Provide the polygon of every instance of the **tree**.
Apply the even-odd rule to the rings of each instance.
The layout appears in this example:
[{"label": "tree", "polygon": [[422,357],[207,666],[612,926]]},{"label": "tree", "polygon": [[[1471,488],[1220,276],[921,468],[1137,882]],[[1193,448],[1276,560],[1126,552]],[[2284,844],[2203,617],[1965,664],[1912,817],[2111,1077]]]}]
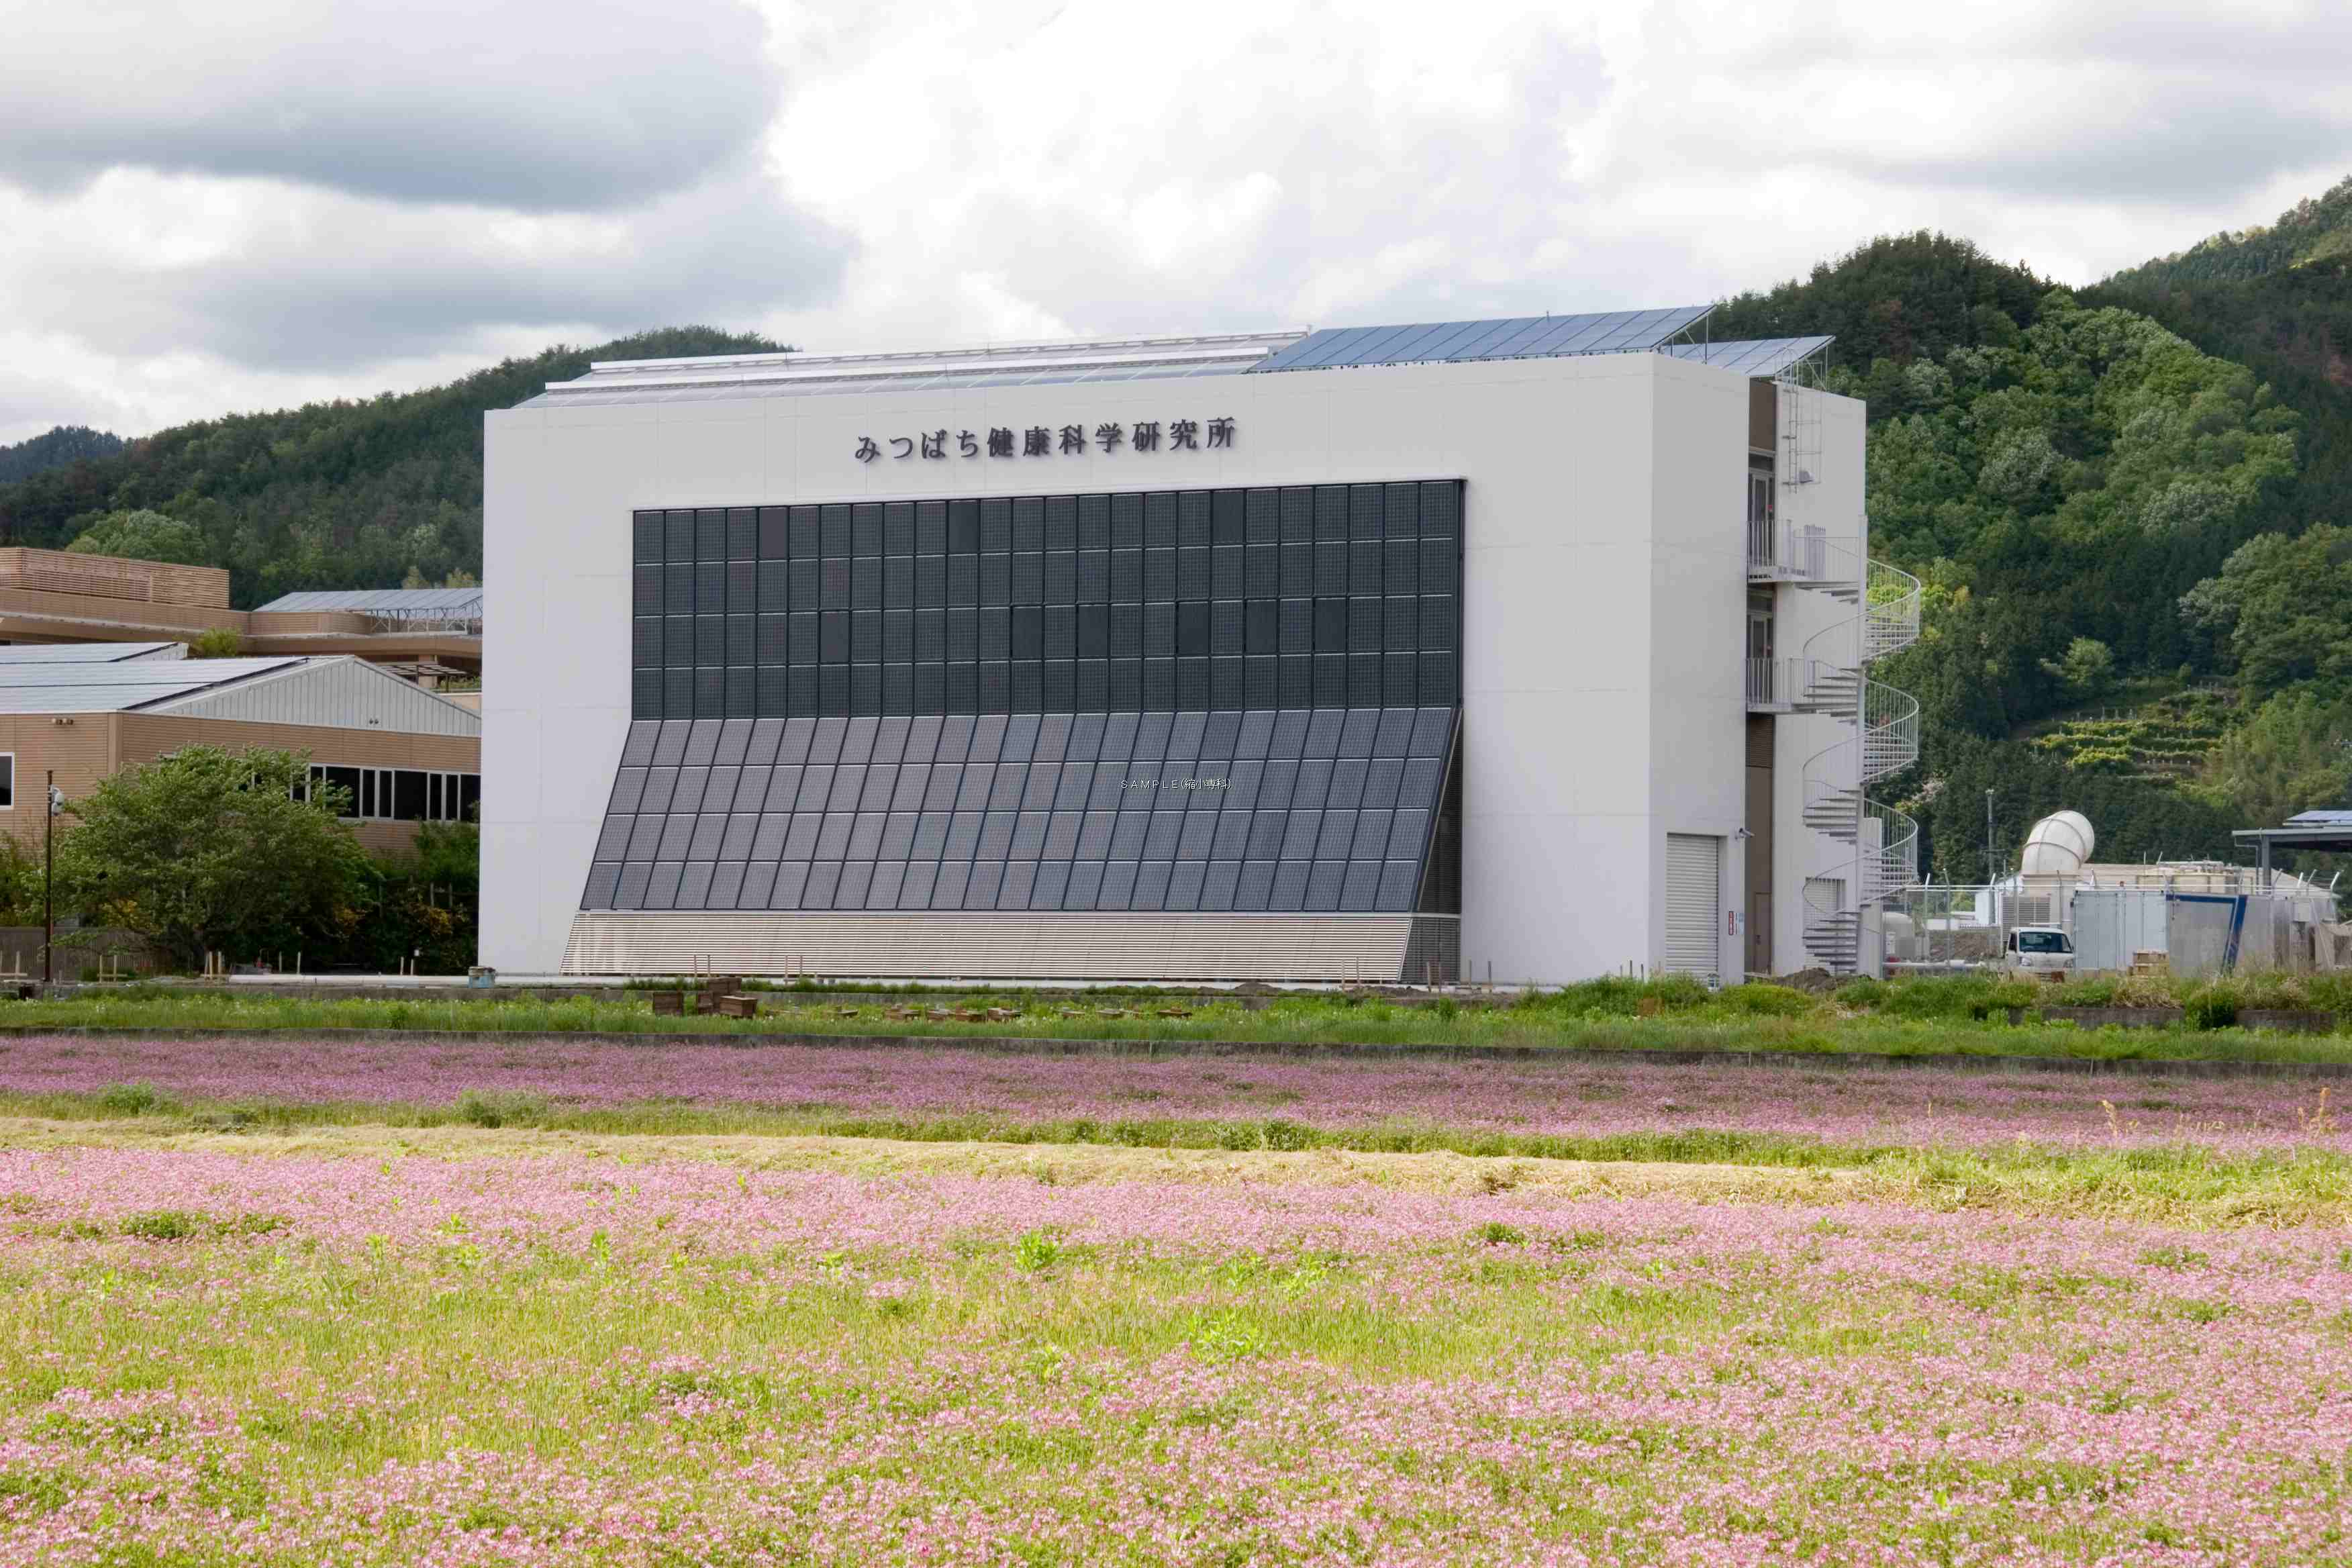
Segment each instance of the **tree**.
[{"label": "tree", "polygon": [[2352,796],[2352,700],[2332,700],[2304,689],[2272,697],[2248,720],[2230,731],[2209,761],[2202,780],[2206,792],[2242,824],[2269,826],[2308,808],[2345,806]]},{"label": "tree", "polygon": [[43,435],[12,446],[0,447],[0,484],[5,484],[76,462],[105,458],[119,452],[125,444],[121,437],[84,426],[59,426]]},{"label": "tree", "polygon": [[2074,637],[2061,660],[2040,660],[2042,669],[2060,679],[2072,693],[2085,700],[2096,698],[2110,688],[2114,675],[2114,657],[2105,644],[2092,637]]},{"label": "tree", "polygon": [[2352,530],[2323,523],[2296,535],[2266,532],[2249,541],[2230,554],[2218,574],[2200,581],[2179,599],[2185,619],[2221,636],[2250,701],[2304,680],[2339,681],[2352,675]]},{"label": "tree", "polygon": [[147,561],[191,564],[205,563],[211,554],[204,533],[192,524],[151,509],[110,511],[91,521],[66,548],[72,552],[123,557]]},{"label": "tree", "polygon": [[59,841],[60,875],[86,906],[100,907],[194,967],[212,950],[245,956],[301,948],[310,933],[349,926],[367,858],[339,814],[351,806],[344,790],[310,786],[308,754],[261,749],[234,753],[213,746],[194,746],[103,781],[92,795],[65,808],[78,822]]},{"label": "tree", "polygon": [[243,637],[231,627],[212,627],[199,634],[187,644],[187,658],[199,659],[238,657],[244,650]]}]

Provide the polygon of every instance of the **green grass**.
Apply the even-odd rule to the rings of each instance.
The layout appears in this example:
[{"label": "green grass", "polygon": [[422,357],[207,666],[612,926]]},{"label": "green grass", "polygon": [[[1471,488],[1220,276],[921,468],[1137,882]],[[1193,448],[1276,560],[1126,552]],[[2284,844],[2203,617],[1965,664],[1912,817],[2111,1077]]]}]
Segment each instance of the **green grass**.
[{"label": "green grass", "polygon": [[[1363,995],[1291,994],[1264,1002],[1000,991],[889,1003],[772,994],[758,1020],[656,1015],[642,990],[562,1000],[314,999],[140,987],[92,995],[7,1004],[0,1023],[35,1029],[66,1026],[226,1030],[355,1028],[554,1034],[584,1033],[688,1035],[1069,1038],[1154,1044],[1207,1040],[1251,1044],[1363,1045],[1433,1049],[1493,1047],[1562,1049],[1850,1052],[1885,1056],[2044,1057],[2095,1060],[2242,1060],[2288,1063],[2352,1063],[2352,1037],[2253,1033],[2224,1026],[2245,1006],[2335,1005],[2344,986],[2332,980],[2181,985],[2152,992],[2147,983],[2084,982],[2059,988],[1975,979],[1885,984],[1863,980],[1823,998],[1759,984],[1712,994],[1690,982],[1601,982],[1512,999],[1425,1003]],[[2199,1028],[2082,1030],[2068,1024],[2004,1023],[2009,1006],[2064,1004],[2100,1005],[2139,1000],[2185,1004]],[[925,1003],[940,1008],[999,1009],[1010,1017],[929,1018]]]}]

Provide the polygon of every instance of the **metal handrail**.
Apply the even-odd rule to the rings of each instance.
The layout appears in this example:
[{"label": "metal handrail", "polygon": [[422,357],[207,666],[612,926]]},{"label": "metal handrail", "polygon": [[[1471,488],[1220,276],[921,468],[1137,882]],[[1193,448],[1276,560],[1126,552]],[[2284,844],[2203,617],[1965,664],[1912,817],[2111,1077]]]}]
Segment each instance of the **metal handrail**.
[{"label": "metal handrail", "polygon": [[1914,818],[1883,803],[1865,799],[1863,805],[1865,824],[1874,827],[1864,863],[1867,900],[1876,900],[1916,881],[1918,827]]},{"label": "metal handrail", "polygon": [[1902,771],[1916,762],[1920,752],[1919,725],[1920,706],[1916,698],[1898,689],[1864,678],[1863,683],[1861,728],[1862,757],[1861,782],[1866,784]]},{"label": "metal handrail", "polygon": [[1747,526],[1748,574],[1752,578],[1822,584],[1853,581],[1852,566],[1860,558],[1855,540],[1834,538],[1818,525],[1800,525],[1750,518]]},{"label": "metal handrail", "polygon": [[1889,656],[1916,640],[1920,630],[1921,583],[1916,576],[1876,560],[1867,560],[1864,600],[1863,656],[1868,661]]},{"label": "metal handrail", "polygon": [[1918,831],[1910,816],[1866,797],[1866,785],[1915,765],[1920,754],[1920,704],[1908,693],[1868,678],[1867,666],[1910,645],[1919,635],[1922,593],[1917,577],[1863,554],[1856,542],[1831,539],[1820,530],[1787,531],[1782,538],[1750,522],[1749,574],[1820,587],[1856,605],[1853,616],[1841,618],[1808,639],[1801,657],[1772,670],[1779,707],[1840,718],[1853,728],[1806,761],[1801,779],[1803,823],[1852,850],[1803,889],[1802,942],[1809,953],[1834,969],[1859,961],[1862,910],[1916,879]]}]

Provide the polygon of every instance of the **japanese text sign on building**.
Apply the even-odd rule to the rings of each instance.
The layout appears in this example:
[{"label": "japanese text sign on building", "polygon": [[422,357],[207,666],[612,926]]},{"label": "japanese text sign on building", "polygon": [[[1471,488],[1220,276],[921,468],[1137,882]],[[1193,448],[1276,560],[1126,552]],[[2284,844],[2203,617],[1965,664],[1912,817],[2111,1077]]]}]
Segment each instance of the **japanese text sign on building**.
[{"label": "japanese text sign on building", "polygon": [[950,433],[947,428],[885,438],[879,444],[870,436],[860,436],[854,456],[866,464],[886,457],[893,460],[981,458],[1044,457],[1081,454],[1094,448],[1109,455],[1123,447],[1138,452],[1230,448],[1234,444],[1237,423],[1231,416],[1201,420],[1186,418],[1160,421],[1104,422],[1088,428],[1079,424],[1025,428],[993,427],[983,433],[967,429]]}]

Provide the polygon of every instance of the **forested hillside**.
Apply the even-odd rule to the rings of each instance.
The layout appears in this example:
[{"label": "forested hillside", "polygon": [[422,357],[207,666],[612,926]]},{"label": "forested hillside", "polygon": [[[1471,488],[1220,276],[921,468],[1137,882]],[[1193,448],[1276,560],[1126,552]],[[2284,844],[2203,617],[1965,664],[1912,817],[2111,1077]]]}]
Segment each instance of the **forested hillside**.
[{"label": "forested hillside", "polygon": [[[2335,416],[2308,384],[2277,385],[2257,369],[2204,349],[2107,290],[2082,300],[1954,238],[1924,234],[1878,239],[1801,282],[1730,300],[1712,323],[1717,338],[1832,331],[1840,338],[1831,387],[1870,400],[1869,508],[1874,551],[1927,584],[1922,640],[1880,673],[1923,701],[1923,760],[1911,777],[1888,781],[1881,792],[1922,819],[1928,863],[1956,880],[1981,877],[1987,788],[2006,852],[2034,816],[2063,805],[2084,810],[2100,829],[2103,857],[2230,853],[2229,829],[2260,815],[2338,798],[2346,783],[2326,724],[2306,734],[2315,684],[2352,626],[2332,610],[2333,534],[2316,534],[2300,437]],[[2280,615],[2293,574],[2318,601]]]},{"label": "forested hillside", "polygon": [[590,348],[559,347],[424,391],[222,418],[178,426],[128,443],[117,453],[41,471],[0,488],[0,543],[64,548],[94,525],[126,538],[184,536],[156,519],[117,516],[147,511],[190,526],[201,542],[173,545],[173,556],[229,568],[234,603],[247,606],[289,591],[446,581],[452,573],[479,574],[481,565],[481,414],[532,396],[548,382],[583,375],[591,360],[776,351],[783,346],[760,337],[693,327],[647,332]]},{"label": "forested hillside", "polygon": [[14,445],[0,446],[0,486],[83,459],[103,458],[120,451],[124,444],[121,437],[84,426],[59,426],[42,435]]},{"label": "forested hillside", "polygon": [[2301,472],[2273,498],[2263,523],[2293,531],[2315,521],[2352,522],[2352,179],[2287,211],[2269,228],[2214,236],[2184,252],[2112,277],[2087,297],[2145,312],[2207,352],[2244,364],[2304,417]]}]

